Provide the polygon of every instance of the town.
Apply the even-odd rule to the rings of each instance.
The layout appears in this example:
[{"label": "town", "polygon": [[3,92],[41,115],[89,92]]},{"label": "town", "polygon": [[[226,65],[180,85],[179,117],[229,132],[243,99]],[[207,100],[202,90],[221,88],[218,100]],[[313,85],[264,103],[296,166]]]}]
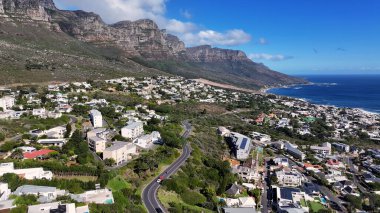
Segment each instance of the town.
[{"label": "town", "polygon": [[[231,183],[217,192],[208,192],[206,187],[198,192],[195,186],[190,189],[201,198],[189,212],[211,210],[229,213],[262,212],[287,212],[292,213],[315,212],[378,212],[380,208],[380,116],[363,110],[311,104],[303,100],[262,93],[253,93],[217,88],[198,81],[177,77],[158,76],[139,78],[129,77],[100,81],[57,83],[44,86],[32,86],[0,89],[0,150],[1,154],[0,175],[0,211],[14,209],[26,212],[47,212],[55,210],[61,212],[109,212],[113,207],[115,212],[123,208],[133,208],[137,212],[145,211],[141,203],[139,192],[146,183],[154,179],[164,162],[171,162],[178,157],[184,140],[181,136],[181,115],[192,124],[192,120],[212,113],[215,106],[226,108],[219,116],[231,116],[238,121],[227,126],[220,126],[217,122],[206,128],[212,128],[220,146],[224,147],[217,159],[228,162],[228,172],[232,173]],[[181,114],[173,113],[173,108],[180,108],[183,103],[198,104],[204,107],[198,112],[186,111]],[[171,190],[179,194],[179,187],[174,187],[175,177],[163,178],[162,185],[168,194]],[[199,155],[199,148],[192,144],[194,150],[190,157]],[[167,202],[166,209],[175,208],[174,204]],[[137,183],[132,193],[128,186]],[[183,196],[181,202],[190,205]],[[194,121],[195,128],[201,129],[198,123]],[[140,204],[134,206],[128,199]]]}]

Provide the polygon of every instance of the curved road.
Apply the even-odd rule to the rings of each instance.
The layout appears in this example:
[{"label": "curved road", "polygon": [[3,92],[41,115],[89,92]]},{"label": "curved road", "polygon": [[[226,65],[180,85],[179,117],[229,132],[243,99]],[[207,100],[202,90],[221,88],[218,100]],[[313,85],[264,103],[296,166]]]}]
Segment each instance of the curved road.
[{"label": "curved road", "polygon": [[[178,171],[179,169],[185,162],[189,157],[191,153],[191,149],[189,145],[186,143],[183,148],[183,151],[180,157],[173,163],[162,173],[157,177],[150,183],[149,183],[145,189],[143,190],[142,197],[143,202],[149,213],[160,212],[165,212],[164,208],[157,198],[157,192],[161,184],[157,183],[157,179],[161,176],[164,176],[165,178],[166,179]],[[185,128],[185,131],[182,136],[184,138],[188,138],[190,134],[191,130],[191,124],[186,121],[182,123]]]}]

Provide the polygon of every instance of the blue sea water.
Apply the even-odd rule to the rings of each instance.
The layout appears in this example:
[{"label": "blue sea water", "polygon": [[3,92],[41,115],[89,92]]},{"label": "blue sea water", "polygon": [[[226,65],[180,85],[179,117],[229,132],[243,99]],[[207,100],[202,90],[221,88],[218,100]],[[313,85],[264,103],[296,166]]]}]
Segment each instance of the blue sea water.
[{"label": "blue sea water", "polygon": [[340,107],[359,108],[371,112],[380,113],[380,75],[314,75],[312,76],[298,76],[306,79],[314,84],[308,85],[297,85],[286,88],[276,88],[268,90],[268,93],[305,99],[310,102],[315,104],[332,105]]}]

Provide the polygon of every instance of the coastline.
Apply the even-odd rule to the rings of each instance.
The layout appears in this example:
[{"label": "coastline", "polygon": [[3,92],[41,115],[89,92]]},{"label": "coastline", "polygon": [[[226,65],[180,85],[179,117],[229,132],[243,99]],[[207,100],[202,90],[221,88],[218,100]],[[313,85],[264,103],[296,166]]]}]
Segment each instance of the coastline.
[{"label": "coastline", "polygon": [[[376,112],[365,109],[358,107],[352,107],[338,106],[331,104],[317,104],[312,102],[312,100],[308,100],[308,99],[282,95],[275,94],[273,93],[268,92],[273,89],[278,89],[289,88],[293,87],[302,86],[316,85],[319,83],[308,82],[310,83],[302,84],[295,84],[272,87],[269,87],[261,89],[259,91],[266,95],[274,95],[282,97],[284,97],[292,99],[304,101],[316,106],[326,106],[335,108],[340,109],[345,109],[358,110],[365,114],[375,115],[380,116],[380,112]],[[331,83],[332,85],[336,85],[335,83]]]}]

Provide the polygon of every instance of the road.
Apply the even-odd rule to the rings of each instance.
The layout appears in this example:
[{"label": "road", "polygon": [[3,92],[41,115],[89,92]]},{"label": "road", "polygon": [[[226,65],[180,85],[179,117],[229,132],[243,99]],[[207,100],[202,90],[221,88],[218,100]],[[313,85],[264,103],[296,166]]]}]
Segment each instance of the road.
[{"label": "road", "polygon": [[264,179],[263,184],[263,192],[261,198],[261,203],[262,207],[261,212],[264,213],[268,213],[268,200],[270,200],[270,198],[268,193],[269,185],[270,187],[269,180],[270,182],[269,175],[269,171],[267,167],[267,159],[265,159],[265,165],[263,175]]},{"label": "road", "polygon": [[[158,182],[157,184],[157,179],[161,176],[165,176],[165,179],[176,173],[179,169],[185,162],[190,156],[191,152],[191,148],[189,144],[187,143],[183,146],[183,151],[180,157],[173,163],[162,173],[151,181],[143,191],[142,195],[142,199],[145,206],[149,213],[153,213],[159,211],[158,208],[159,209],[163,212],[165,212],[164,208],[157,198],[157,192],[160,186],[161,186]],[[191,132],[191,124],[186,121],[182,123],[185,128],[185,131],[182,136],[184,138],[188,138]]]}]

